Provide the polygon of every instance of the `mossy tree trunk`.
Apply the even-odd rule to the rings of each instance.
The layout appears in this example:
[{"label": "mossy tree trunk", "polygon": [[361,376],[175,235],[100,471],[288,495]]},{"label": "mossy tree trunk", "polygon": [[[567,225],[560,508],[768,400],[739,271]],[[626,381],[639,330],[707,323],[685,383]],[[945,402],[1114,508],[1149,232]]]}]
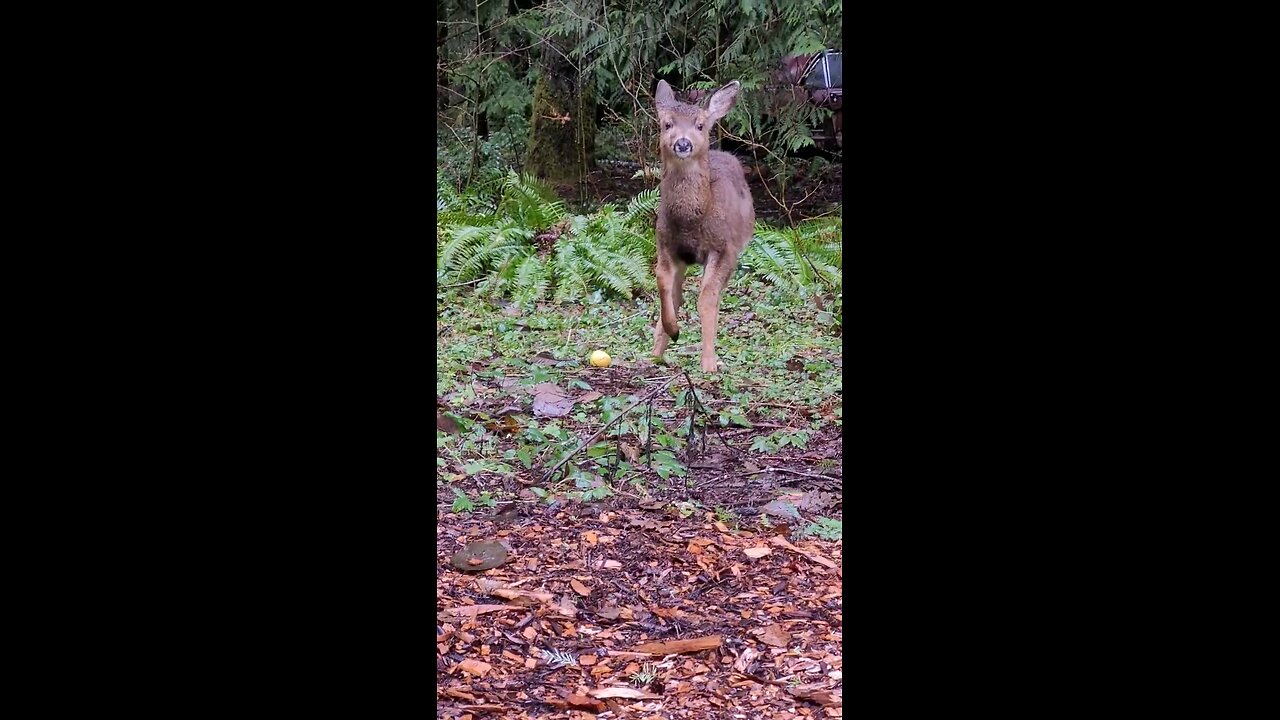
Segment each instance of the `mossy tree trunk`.
[{"label": "mossy tree trunk", "polygon": [[565,55],[564,48],[551,47],[551,40],[543,40],[540,64],[541,73],[534,90],[526,166],[527,171],[541,178],[556,182],[580,182],[594,165],[596,122],[595,94],[591,79],[582,77],[577,68]]}]

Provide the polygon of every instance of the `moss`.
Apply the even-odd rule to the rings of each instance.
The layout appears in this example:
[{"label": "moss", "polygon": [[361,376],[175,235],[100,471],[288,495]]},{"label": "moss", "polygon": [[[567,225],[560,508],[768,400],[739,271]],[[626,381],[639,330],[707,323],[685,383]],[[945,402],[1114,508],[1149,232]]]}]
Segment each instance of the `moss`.
[{"label": "moss", "polygon": [[596,130],[594,93],[588,81],[580,93],[574,67],[560,59],[544,67],[534,89],[526,168],[531,173],[543,179],[555,182],[580,182],[594,162],[594,150]]}]

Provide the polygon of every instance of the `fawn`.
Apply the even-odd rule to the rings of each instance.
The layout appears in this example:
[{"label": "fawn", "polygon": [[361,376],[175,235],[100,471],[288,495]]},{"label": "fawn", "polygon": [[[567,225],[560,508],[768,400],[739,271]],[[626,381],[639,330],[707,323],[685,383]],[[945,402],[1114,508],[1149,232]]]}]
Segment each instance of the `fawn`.
[{"label": "fawn", "polygon": [[741,86],[736,80],[714,92],[705,107],[677,101],[668,82],[659,80],[654,100],[661,129],[660,144],[662,175],[656,225],[657,261],[655,271],[659,291],[660,321],[655,327],[654,358],[661,361],[670,340],[679,340],[677,313],[682,304],[685,273],[688,264],[703,265],[697,308],[702,324],[701,370],[715,373],[721,364],[715,352],[720,296],[753,232],[755,218],[753,202],[741,163],[729,153],[710,150],[711,127],[731,110]]}]

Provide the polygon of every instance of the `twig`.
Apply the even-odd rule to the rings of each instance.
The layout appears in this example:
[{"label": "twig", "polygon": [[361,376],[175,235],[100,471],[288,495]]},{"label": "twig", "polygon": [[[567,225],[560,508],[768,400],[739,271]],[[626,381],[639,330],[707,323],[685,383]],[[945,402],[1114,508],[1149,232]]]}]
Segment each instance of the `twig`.
[{"label": "twig", "polygon": [[653,402],[651,398],[647,405],[646,422],[647,427],[646,434],[645,450],[646,454],[646,462],[648,467],[652,469],[652,439],[653,427],[652,422]]},{"label": "twig", "polygon": [[741,473],[744,475],[753,475],[768,472],[778,472],[792,474],[800,476],[830,480],[836,482],[842,482],[841,478],[837,478],[825,475],[791,470],[784,468],[769,467],[761,470]]},{"label": "twig", "polygon": [[674,374],[669,380],[644,397],[639,399],[607,423],[599,430],[575,449],[555,464],[544,476],[544,481],[549,480],[561,466],[596,440],[606,432],[608,428],[625,416],[639,404],[655,397],[675,380],[680,376]]},{"label": "twig", "polygon": [[461,283],[438,286],[441,288],[448,288],[457,287],[475,284],[480,282],[484,280],[484,277]]},{"label": "twig", "polygon": [[690,395],[693,399],[692,412],[690,419],[690,428],[688,444],[688,452],[692,453],[694,445],[693,441],[694,433],[694,423],[699,410],[707,416],[707,421],[702,429],[701,440],[702,438],[702,451],[705,455],[706,449],[706,435],[707,431],[706,426],[710,420],[710,411],[702,402],[698,397],[696,389],[686,370],[681,367],[681,372],[684,376],[690,387]]}]

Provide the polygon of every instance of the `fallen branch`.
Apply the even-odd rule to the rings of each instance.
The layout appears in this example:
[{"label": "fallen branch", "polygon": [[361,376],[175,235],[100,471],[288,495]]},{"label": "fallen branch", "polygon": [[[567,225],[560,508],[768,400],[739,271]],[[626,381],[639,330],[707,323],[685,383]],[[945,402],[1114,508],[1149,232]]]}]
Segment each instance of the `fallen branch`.
[{"label": "fallen branch", "polygon": [[750,475],[761,474],[767,472],[776,472],[792,474],[807,477],[824,479],[836,482],[841,482],[840,478],[833,477],[821,474],[801,472],[784,468],[769,467],[760,470],[742,473],[744,475]]}]

